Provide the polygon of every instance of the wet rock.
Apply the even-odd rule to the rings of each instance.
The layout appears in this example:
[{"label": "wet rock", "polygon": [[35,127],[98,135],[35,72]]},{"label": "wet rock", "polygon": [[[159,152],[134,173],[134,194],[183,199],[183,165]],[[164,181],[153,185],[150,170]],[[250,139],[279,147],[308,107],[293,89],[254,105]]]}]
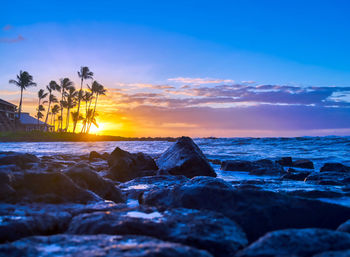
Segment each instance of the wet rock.
[{"label": "wet rock", "polygon": [[95,151],[91,151],[89,155],[89,160],[92,161],[96,159],[103,159],[103,156],[97,152]]},{"label": "wet rock", "polygon": [[343,196],[345,195],[341,193],[328,190],[294,190],[296,191],[291,191],[287,193],[288,195],[297,196],[308,198],[338,198]]},{"label": "wet rock", "polygon": [[276,164],[277,163],[283,166],[293,166],[293,164],[292,157],[283,157],[278,160],[276,160]]},{"label": "wet rock", "polygon": [[312,161],[304,159],[302,159],[300,160],[294,161],[292,166],[294,167],[308,169],[314,169],[314,165]]},{"label": "wet rock", "polygon": [[14,193],[15,195],[15,190],[10,186],[11,178],[9,172],[0,171],[0,201],[4,201],[8,199],[9,198],[13,197]]},{"label": "wet rock", "polygon": [[0,245],[0,256],[25,256],[32,257],[37,256],[41,257],[56,256],[76,256],[93,257],[97,256],[144,257],[208,257],[212,256],[208,252],[179,244],[162,241],[154,238],[141,236],[125,236],[99,235],[67,235],[61,234],[50,236],[38,236],[25,238],[11,243]]},{"label": "wet rock", "polygon": [[160,174],[183,175],[189,178],[192,178],[196,176],[207,176],[216,177],[216,174],[203,153],[190,137],[182,137],[177,140],[175,144],[168,148],[157,160],[157,164],[159,168],[159,172]]},{"label": "wet rock", "polygon": [[30,154],[26,153],[6,152],[0,152],[0,165],[9,165],[14,164],[22,168],[23,169],[31,167],[32,162],[33,163],[36,163],[40,161],[35,155]]},{"label": "wet rock", "polygon": [[283,167],[279,164],[267,159],[261,159],[261,160],[250,162],[251,161],[238,160],[234,160],[224,161],[221,166],[221,170],[228,171],[243,171],[250,172],[251,175],[272,175],[284,173]]},{"label": "wet rock", "polygon": [[60,233],[64,232],[67,228],[71,218],[70,214],[66,212],[62,212],[48,213],[46,212],[42,214],[25,215],[27,214],[15,215],[0,215],[0,244],[9,241],[13,241],[25,237],[35,235],[46,235],[51,234]]},{"label": "wet rock", "polygon": [[308,176],[305,178],[305,182],[310,182],[321,185],[342,185],[347,184],[347,181],[350,180],[350,174],[345,173],[341,172],[318,172],[316,173],[312,173]]},{"label": "wet rock", "polygon": [[281,179],[284,180],[289,180],[304,181],[306,177],[310,175],[310,172],[306,171],[297,171],[291,168],[290,167],[287,171],[287,173],[281,176]]},{"label": "wet rock", "polygon": [[261,256],[296,256],[305,257],[331,250],[342,250],[350,248],[350,234],[341,232],[324,229],[309,228],[307,229],[290,229],[270,232],[237,254],[238,257]]},{"label": "wet rock", "polygon": [[350,255],[350,248],[349,250],[337,251],[329,251],[314,255],[312,256],[315,257],[349,257]]},{"label": "wet rock", "polygon": [[52,203],[73,202],[86,203],[90,201],[95,201],[100,199],[97,196],[85,190],[78,186],[67,176],[59,172],[43,173],[25,172],[24,174],[15,174],[13,183],[10,184],[16,192],[15,196],[9,202],[41,202]]},{"label": "wet rock", "polygon": [[[319,201],[289,196],[285,194],[271,192],[260,190],[248,190],[242,189],[236,190],[231,186],[212,186],[209,184],[200,184],[192,180],[182,185],[169,189],[152,190],[144,193],[141,202],[146,205],[155,206],[166,208],[176,208],[181,207],[186,208],[217,211],[237,222],[243,229],[246,233],[250,241],[255,240],[267,232],[274,230],[288,228],[297,228],[314,227],[335,229],[341,223],[350,218],[350,208]],[[217,179],[219,184],[221,180]]]},{"label": "wet rock", "polygon": [[138,199],[141,194],[146,191],[148,191],[155,188],[169,188],[176,185],[182,184],[190,180],[184,176],[180,175],[179,176],[167,175],[159,175],[157,176],[152,176],[140,177],[124,183],[120,184],[119,186],[123,192],[127,195],[128,198]]},{"label": "wet rock", "polygon": [[108,163],[110,168],[109,173],[110,177],[118,181],[123,182],[131,180],[135,178],[140,177],[146,176],[155,175],[158,168],[154,160],[149,156],[143,153],[132,154],[117,147],[111,154],[108,159]]},{"label": "wet rock", "polygon": [[222,163],[222,161],[217,159],[208,159],[209,162],[216,165],[221,165]]},{"label": "wet rock", "polygon": [[345,222],[338,227],[337,230],[338,231],[350,233],[350,220],[349,220]]},{"label": "wet rock", "polygon": [[220,214],[208,211],[203,211],[184,209],[175,209],[166,211],[161,213],[156,211],[150,212],[146,212],[137,209],[129,211],[99,212],[88,214],[84,214],[74,217],[68,230],[68,233],[77,234],[113,234],[126,235],[130,234],[143,235],[155,237],[163,240],[180,243],[201,249],[206,250],[216,256],[233,256],[235,252],[247,245],[248,242],[244,233],[234,222]]},{"label": "wet rock", "polygon": [[320,172],[350,172],[350,167],[344,165],[340,163],[325,163],[320,170]]},{"label": "wet rock", "polygon": [[113,182],[109,180],[105,179],[100,176],[87,165],[81,164],[82,165],[77,165],[70,168],[64,173],[71,178],[76,184],[85,189],[91,190],[105,200],[109,200],[113,201],[117,203],[124,202],[123,196],[121,190],[115,186]]}]

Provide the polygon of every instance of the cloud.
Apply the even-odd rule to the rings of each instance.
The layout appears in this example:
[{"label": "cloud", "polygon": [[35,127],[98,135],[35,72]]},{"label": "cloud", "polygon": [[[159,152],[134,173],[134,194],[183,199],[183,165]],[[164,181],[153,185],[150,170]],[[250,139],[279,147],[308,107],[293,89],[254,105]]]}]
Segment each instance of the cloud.
[{"label": "cloud", "polygon": [[15,43],[20,42],[26,39],[21,35],[19,35],[15,38],[0,38],[0,43]]},{"label": "cloud", "polygon": [[12,29],[13,28],[12,25],[8,25],[10,24],[6,25],[3,27],[4,32],[5,31],[8,31]]},{"label": "cloud", "polygon": [[210,84],[227,83],[232,83],[235,81],[228,79],[221,79],[203,78],[192,78],[179,77],[175,78],[171,78],[167,80],[169,81],[179,83],[190,84],[197,85],[206,84]]}]

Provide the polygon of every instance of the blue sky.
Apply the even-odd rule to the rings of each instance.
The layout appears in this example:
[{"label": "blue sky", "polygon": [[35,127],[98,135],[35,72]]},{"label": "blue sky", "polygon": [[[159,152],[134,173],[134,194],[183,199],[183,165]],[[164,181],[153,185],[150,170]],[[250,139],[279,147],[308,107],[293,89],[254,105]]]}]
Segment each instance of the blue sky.
[{"label": "blue sky", "polygon": [[[317,130],[333,134],[348,133],[350,125],[343,121],[350,113],[348,108],[350,79],[350,18],[349,14],[350,6],[349,1],[268,1],[235,1],[7,1],[0,4],[0,95],[10,100],[17,101],[16,95],[10,93],[15,88],[7,83],[21,69],[29,71],[42,88],[51,80],[67,76],[78,82],[76,72],[81,65],[88,65],[95,73],[97,79],[109,88],[125,90],[119,97],[124,97],[133,103],[136,94],[145,93],[161,94],[158,98],[175,100],[186,99],[182,86],[205,86],[215,94],[222,84],[260,85],[275,85],[271,92],[281,89],[280,94],[267,94],[251,97],[250,93],[257,91],[249,90],[248,96],[239,94],[220,103],[221,98],[199,106],[187,105],[180,108],[226,108],[222,118],[227,118],[227,108],[248,108],[252,108],[253,98],[255,109],[267,103],[276,107],[286,104],[294,105],[301,104],[310,108],[314,105],[322,105],[315,117],[314,126],[294,128],[285,135],[315,134]],[[188,120],[174,122],[176,131],[183,124],[183,133],[206,135],[205,131],[208,126],[199,122],[188,126]],[[303,102],[286,100],[284,87],[298,87],[313,94],[302,95],[309,100]],[[238,128],[219,124],[217,135],[234,135]],[[132,116],[137,109],[122,107],[116,104],[114,109],[125,112],[125,116]],[[176,93],[149,86],[140,85],[167,85],[176,87]],[[143,105],[161,108],[153,101],[138,101],[140,106],[132,106],[139,109]],[[328,117],[337,117],[334,126],[330,127],[321,122]],[[260,129],[248,122],[239,130],[256,131]],[[279,128],[275,125],[270,128],[264,124],[261,128],[269,135]],[[35,90],[28,91],[28,109]],[[204,98],[202,94],[191,92],[186,95]],[[267,118],[261,122],[271,123],[270,114],[264,114]],[[313,102],[316,95],[322,96],[317,103]],[[280,114],[277,123],[286,122]],[[325,90],[324,87],[337,87],[337,90]],[[334,103],[324,106],[331,98]],[[169,101],[161,106],[169,108]],[[154,124],[162,123],[157,119]],[[196,131],[187,129],[196,127]],[[299,123],[297,114],[294,118]]]}]

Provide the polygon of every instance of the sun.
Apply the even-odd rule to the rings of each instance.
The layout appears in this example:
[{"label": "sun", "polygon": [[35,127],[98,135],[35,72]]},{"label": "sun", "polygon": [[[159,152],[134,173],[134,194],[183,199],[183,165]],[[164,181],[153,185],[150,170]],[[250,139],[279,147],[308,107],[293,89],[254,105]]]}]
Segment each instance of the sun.
[{"label": "sun", "polygon": [[93,124],[91,125],[89,133],[94,134],[101,134],[102,130],[103,132],[104,124],[102,123],[97,124],[100,126],[98,127],[97,127]]}]

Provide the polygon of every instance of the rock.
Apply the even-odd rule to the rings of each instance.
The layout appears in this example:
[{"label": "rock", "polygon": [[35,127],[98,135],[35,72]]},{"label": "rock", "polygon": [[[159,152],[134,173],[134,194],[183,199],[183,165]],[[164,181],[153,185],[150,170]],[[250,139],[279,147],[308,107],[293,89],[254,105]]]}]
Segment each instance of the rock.
[{"label": "rock", "polygon": [[345,173],[341,172],[318,172],[316,173],[312,173],[308,176],[305,178],[305,182],[310,182],[321,185],[342,185],[347,184],[350,179],[350,174]]},{"label": "rock", "polygon": [[109,200],[113,201],[117,203],[124,202],[123,196],[121,190],[115,186],[113,182],[109,180],[105,179],[100,176],[86,165],[77,165],[68,169],[65,174],[71,178],[76,184],[85,189],[91,190],[105,200]]},{"label": "rock", "polygon": [[14,164],[22,168],[23,169],[28,168],[31,166],[30,164],[39,162],[40,160],[34,155],[26,153],[6,152],[0,152],[0,165],[9,165]]},{"label": "rock", "polygon": [[151,236],[163,240],[180,243],[201,249],[206,250],[215,256],[232,256],[240,249],[247,245],[248,242],[244,233],[234,222],[220,214],[214,212],[185,209],[175,209],[160,213],[156,211],[150,212],[145,212],[141,209],[126,211],[99,212],[84,214],[74,217],[68,230],[67,233],[78,234],[109,234],[126,235],[130,234]]},{"label": "rock", "polygon": [[277,160],[276,159],[276,163],[277,163],[283,166],[289,166],[289,167],[293,166],[293,164],[292,157],[282,157],[281,159]]},{"label": "rock", "polygon": [[279,164],[267,159],[261,159],[261,160],[250,162],[251,161],[238,160],[234,160],[224,161],[221,166],[221,170],[228,171],[245,171],[250,172],[251,175],[272,175],[284,173],[283,167]]},{"label": "rock", "polygon": [[337,229],[337,231],[345,232],[350,233],[350,220],[347,220],[347,221],[340,225]]},{"label": "rock", "polygon": [[288,169],[286,174],[282,175],[280,178],[283,180],[289,180],[304,181],[306,177],[310,175],[310,172],[306,171],[297,171],[293,169]]},{"label": "rock", "polygon": [[294,256],[307,257],[319,253],[332,250],[342,250],[350,248],[350,234],[346,233],[324,229],[309,228],[307,229],[290,229],[270,232],[237,254],[238,257],[261,256]]},{"label": "rock", "polygon": [[92,161],[96,159],[103,159],[104,157],[102,155],[95,151],[91,151],[89,155],[89,160]]},{"label": "rock", "polygon": [[350,218],[350,208],[320,201],[300,198],[291,196],[285,194],[259,190],[248,190],[242,189],[236,190],[220,180],[221,179],[211,179],[216,180],[218,185],[211,185],[192,180],[181,185],[168,189],[152,190],[143,194],[141,203],[151,206],[167,208],[187,208],[203,210],[210,210],[219,212],[237,222],[243,229],[246,233],[249,241],[255,240],[266,233],[273,230],[289,228],[297,228],[314,227],[334,229],[340,224]]},{"label": "rock", "polygon": [[100,200],[97,196],[85,190],[78,186],[68,177],[60,172],[44,173],[26,172],[22,174],[16,174],[14,181],[11,185],[16,192],[14,199],[8,199],[12,202],[42,202],[51,203],[74,202],[85,203],[92,201]]},{"label": "rock", "polygon": [[350,172],[350,167],[344,165],[340,163],[325,163],[320,170],[320,172]]},{"label": "rock", "polygon": [[345,195],[341,193],[328,190],[294,190],[296,191],[291,191],[287,192],[288,195],[297,196],[308,198],[337,198],[342,197]]},{"label": "rock", "polygon": [[10,186],[11,178],[11,176],[7,173],[9,172],[0,171],[0,201],[5,201],[9,198],[13,197],[14,193],[15,195],[15,190]]},{"label": "rock", "polygon": [[350,255],[350,248],[349,250],[337,251],[329,251],[314,255],[312,256],[315,257],[349,257]]},{"label": "rock", "polygon": [[216,177],[216,174],[203,153],[190,137],[182,137],[177,140],[175,144],[168,148],[157,160],[157,164],[159,168],[159,172],[162,174],[167,173],[173,175],[183,175],[189,178],[192,178],[196,176],[207,176]]},{"label": "rock", "polygon": [[46,213],[29,215],[28,214],[14,215],[0,215],[0,244],[9,241],[13,241],[25,237],[35,235],[46,235],[50,234],[61,233],[66,230],[71,219],[71,215],[67,212],[58,212],[52,213],[44,212]]},{"label": "rock", "polygon": [[299,160],[293,162],[293,167],[295,167],[307,169],[314,169],[314,165],[312,161],[304,159]]},{"label": "rock", "polygon": [[154,160],[149,156],[143,153],[132,154],[117,147],[111,154],[108,159],[108,163],[110,168],[109,173],[112,179],[122,182],[128,181],[138,177],[153,175],[155,175],[158,168]]},{"label": "rock", "polygon": [[221,165],[222,163],[222,161],[217,159],[208,159],[209,162],[216,165]]},{"label": "rock", "polygon": [[154,238],[141,236],[127,236],[97,235],[70,235],[60,234],[51,236],[37,236],[25,238],[11,243],[0,245],[0,256],[25,256],[32,257],[37,256],[41,257],[58,256],[82,256],[87,257],[104,256],[113,257],[111,256],[126,257],[208,257],[213,256],[207,252],[179,244],[162,241]]}]

